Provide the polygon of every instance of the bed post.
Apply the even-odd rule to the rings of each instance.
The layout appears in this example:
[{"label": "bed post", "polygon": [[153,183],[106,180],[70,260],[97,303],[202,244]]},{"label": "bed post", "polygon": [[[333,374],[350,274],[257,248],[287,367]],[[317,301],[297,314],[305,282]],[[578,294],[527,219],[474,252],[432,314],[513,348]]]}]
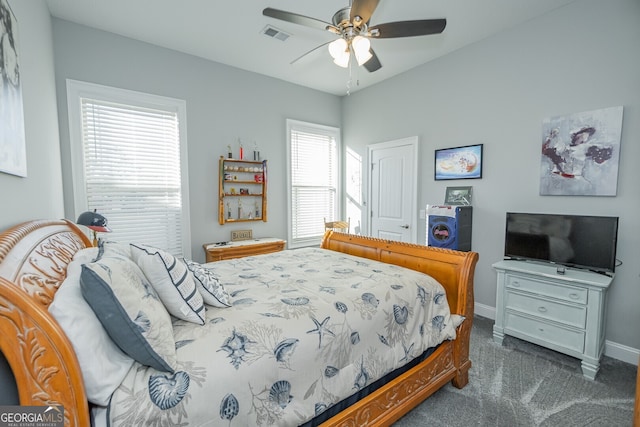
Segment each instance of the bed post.
[{"label": "bed post", "polygon": [[458,298],[458,306],[462,309],[465,320],[459,327],[457,332],[458,336],[454,343],[454,364],[457,370],[455,377],[452,380],[452,384],[458,388],[462,388],[468,384],[468,372],[472,364],[469,358],[470,338],[474,316],[474,279],[475,265],[478,261],[479,255],[473,252],[469,252],[464,265],[461,270],[466,277],[461,277],[459,281],[467,283],[467,287],[461,288]]}]

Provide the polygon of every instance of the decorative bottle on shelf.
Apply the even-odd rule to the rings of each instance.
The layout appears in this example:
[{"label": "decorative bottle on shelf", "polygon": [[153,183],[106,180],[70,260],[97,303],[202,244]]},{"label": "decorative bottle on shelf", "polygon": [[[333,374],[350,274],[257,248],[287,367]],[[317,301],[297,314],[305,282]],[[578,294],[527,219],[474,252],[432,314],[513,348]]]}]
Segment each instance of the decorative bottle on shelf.
[{"label": "decorative bottle on shelf", "polygon": [[254,144],[253,159],[255,161],[259,161],[260,159],[260,153],[259,153],[257,144],[254,140]]},{"label": "decorative bottle on shelf", "polygon": [[241,139],[240,138],[238,139],[239,145],[239,159],[242,160],[244,159],[243,152],[243,144]]}]

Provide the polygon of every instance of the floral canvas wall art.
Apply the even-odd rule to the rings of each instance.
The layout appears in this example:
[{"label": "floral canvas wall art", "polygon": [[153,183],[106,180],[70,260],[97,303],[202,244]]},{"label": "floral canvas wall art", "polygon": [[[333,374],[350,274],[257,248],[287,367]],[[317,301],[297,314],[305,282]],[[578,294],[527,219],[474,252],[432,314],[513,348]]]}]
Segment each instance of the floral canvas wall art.
[{"label": "floral canvas wall art", "polygon": [[615,196],[617,191],[617,182],[623,110],[620,106],[549,118],[543,120],[542,135],[540,180],[540,195],[607,196]]}]

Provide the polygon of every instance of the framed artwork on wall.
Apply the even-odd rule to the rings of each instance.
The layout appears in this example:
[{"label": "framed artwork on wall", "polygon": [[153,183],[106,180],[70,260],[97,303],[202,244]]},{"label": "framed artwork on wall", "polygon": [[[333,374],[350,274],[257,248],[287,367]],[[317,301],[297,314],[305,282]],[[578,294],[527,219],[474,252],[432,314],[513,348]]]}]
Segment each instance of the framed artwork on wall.
[{"label": "framed artwork on wall", "polygon": [[623,106],[618,106],[548,118],[543,120],[542,135],[540,182],[540,195],[599,196],[615,196],[617,192],[617,182],[623,113]]},{"label": "framed artwork on wall", "polygon": [[6,173],[23,177],[27,177],[26,152],[23,107],[18,50],[18,34],[17,21],[6,0],[0,0],[0,123],[3,123],[0,127],[0,172]]},{"label": "framed artwork on wall", "polygon": [[471,145],[451,148],[435,150],[435,180],[470,179],[475,179],[482,178],[482,166],[483,144]]},{"label": "framed artwork on wall", "polygon": [[463,206],[471,205],[472,197],[472,186],[466,186],[464,187],[447,187],[445,197],[445,205],[465,205]]}]

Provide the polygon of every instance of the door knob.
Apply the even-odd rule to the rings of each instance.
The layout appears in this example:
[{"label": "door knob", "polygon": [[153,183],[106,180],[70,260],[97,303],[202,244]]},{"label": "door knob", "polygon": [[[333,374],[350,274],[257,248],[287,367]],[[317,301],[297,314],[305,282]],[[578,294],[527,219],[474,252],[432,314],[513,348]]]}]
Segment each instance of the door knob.
[{"label": "door knob", "polygon": [[403,225],[402,225],[399,227],[406,229],[408,229],[410,226],[407,224]]}]

